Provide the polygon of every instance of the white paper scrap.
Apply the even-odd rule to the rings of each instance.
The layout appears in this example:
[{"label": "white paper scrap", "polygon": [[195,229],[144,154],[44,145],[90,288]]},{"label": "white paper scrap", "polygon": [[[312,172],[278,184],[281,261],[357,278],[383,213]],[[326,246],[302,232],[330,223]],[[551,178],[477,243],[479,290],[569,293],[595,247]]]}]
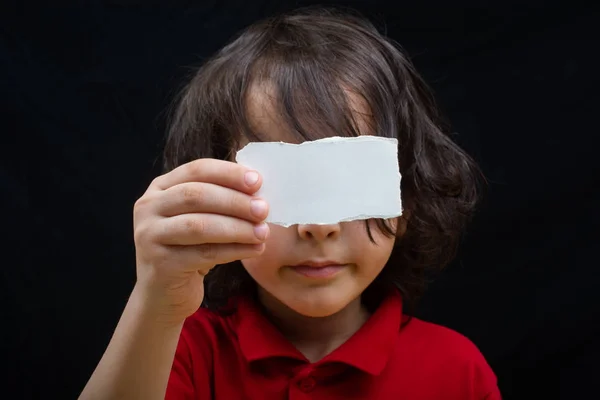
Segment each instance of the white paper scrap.
[{"label": "white paper scrap", "polygon": [[374,218],[392,218],[402,215],[400,188],[401,178],[398,161],[398,143],[396,139],[368,136],[357,137],[333,137],[296,144],[277,142],[251,142],[237,153],[236,161],[240,164],[257,171],[262,175],[263,183],[256,195],[268,201],[270,209],[266,222],[287,227],[296,224],[331,224],[346,221]]}]

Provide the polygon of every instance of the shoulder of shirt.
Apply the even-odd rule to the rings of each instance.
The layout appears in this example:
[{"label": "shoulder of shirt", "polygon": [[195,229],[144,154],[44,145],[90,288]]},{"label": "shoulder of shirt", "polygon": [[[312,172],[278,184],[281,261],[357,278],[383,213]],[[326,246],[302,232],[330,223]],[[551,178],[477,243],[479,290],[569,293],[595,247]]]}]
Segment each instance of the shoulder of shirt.
[{"label": "shoulder of shirt", "polygon": [[213,329],[220,325],[229,323],[235,313],[222,313],[205,308],[201,306],[196,312],[186,319],[184,326],[184,330],[191,330],[211,328]]},{"label": "shoulder of shirt", "polygon": [[[447,359],[456,365],[456,363],[487,368],[487,362],[478,348],[472,341],[462,334],[446,327],[414,317],[399,330],[398,341],[399,348],[421,356],[429,353],[438,360]],[[198,342],[198,338],[204,338],[204,344],[209,345],[235,334],[234,320],[235,313],[221,313],[204,308],[200,308],[185,321],[182,334],[187,343]]]},{"label": "shoulder of shirt", "polygon": [[459,387],[469,386],[479,398],[500,399],[496,376],[478,347],[464,335],[446,327],[433,323],[424,321],[417,318],[412,318],[409,323],[399,330],[396,352],[397,358],[412,365],[427,364],[427,370],[434,376],[447,376],[451,372],[448,390],[456,389],[456,382],[462,382]]},{"label": "shoulder of shirt", "polygon": [[471,364],[479,364],[488,365],[478,347],[472,341],[462,334],[447,327],[413,317],[399,332],[399,342],[409,342],[413,349],[419,352],[428,352],[435,353],[437,357],[450,358],[455,362],[460,361]]},{"label": "shoulder of shirt", "polygon": [[186,319],[183,326],[181,337],[190,347],[197,343],[202,343],[208,347],[225,337],[223,336],[229,336],[233,333],[232,318],[235,314],[224,314],[204,308],[199,308],[196,312]]}]

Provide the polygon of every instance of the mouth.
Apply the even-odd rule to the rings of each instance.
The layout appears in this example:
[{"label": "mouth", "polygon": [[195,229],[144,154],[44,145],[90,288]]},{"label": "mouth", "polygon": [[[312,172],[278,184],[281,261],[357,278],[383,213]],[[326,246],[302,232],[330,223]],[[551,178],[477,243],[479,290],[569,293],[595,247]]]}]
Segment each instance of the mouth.
[{"label": "mouth", "polygon": [[348,265],[333,261],[328,261],[306,261],[296,265],[290,267],[293,271],[299,274],[309,278],[329,278],[335,275],[340,271]]}]

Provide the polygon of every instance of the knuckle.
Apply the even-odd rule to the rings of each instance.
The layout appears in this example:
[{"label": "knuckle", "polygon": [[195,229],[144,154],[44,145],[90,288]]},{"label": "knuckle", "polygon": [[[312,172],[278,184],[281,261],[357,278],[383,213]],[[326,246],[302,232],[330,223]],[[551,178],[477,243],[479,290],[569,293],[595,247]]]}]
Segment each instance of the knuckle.
[{"label": "knuckle", "polygon": [[203,202],[205,194],[205,192],[200,186],[196,186],[186,185],[181,189],[181,195],[183,203],[191,206],[196,205]]},{"label": "knuckle", "polygon": [[135,201],[134,206],[134,213],[138,213],[142,210],[146,208],[150,202],[149,196],[145,195],[143,195]]},{"label": "knuckle", "polygon": [[159,175],[161,176],[154,177],[154,178],[151,182],[149,186],[149,187],[158,186],[159,186],[162,180],[164,175]]},{"label": "knuckle", "polygon": [[137,224],[134,230],[134,242],[138,245],[146,241],[147,241],[151,234],[150,235],[150,230],[148,224]]},{"label": "knuckle", "polygon": [[205,234],[207,228],[206,223],[203,219],[199,218],[188,218],[183,222],[185,231],[189,233],[201,236]]},{"label": "knuckle", "polygon": [[213,260],[217,258],[218,253],[218,249],[217,245],[208,243],[210,244],[205,244],[200,246],[199,249],[199,253],[202,258],[206,260]]},{"label": "knuckle", "polygon": [[201,176],[203,171],[206,167],[204,159],[198,159],[188,163],[185,167],[186,171],[185,171],[187,175],[193,178],[196,178]]},{"label": "knuckle", "polygon": [[172,173],[170,172],[154,177],[153,179],[148,187],[148,190],[160,190],[164,187],[166,182],[168,181],[168,176]]},{"label": "knuckle", "polygon": [[251,215],[249,211],[250,211],[250,207],[248,201],[238,194],[234,193],[233,195],[229,196],[226,202],[228,209],[233,211],[236,214],[240,214],[244,217],[246,213],[247,214]]},{"label": "knuckle", "polygon": [[233,162],[229,162],[225,164],[224,163],[223,169],[225,173],[232,175],[238,175],[242,172],[242,167],[238,164]]},{"label": "knuckle", "polygon": [[153,195],[146,194],[135,201],[133,208],[133,216],[134,226],[137,227],[146,220],[151,219],[153,210],[152,209],[156,199]]},{"label": "knuckle", "polygon": [[[233,239],[234,238],[235,238],[239,240],[246,239],[248,238],[248,231],[244,225],[240,223],[233,223],[229,228],[229,233]],[[252,237],[254,236],[253,234]]]}]

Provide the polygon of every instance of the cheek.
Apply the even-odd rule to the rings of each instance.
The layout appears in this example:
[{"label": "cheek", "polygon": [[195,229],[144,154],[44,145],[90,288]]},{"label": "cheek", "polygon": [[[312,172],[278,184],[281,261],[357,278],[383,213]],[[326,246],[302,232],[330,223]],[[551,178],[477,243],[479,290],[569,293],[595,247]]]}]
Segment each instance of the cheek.
[{"label": "cheek", "polygon": [[[346,225],[345,229],[352,238],[352,242],[364,242],[365,246],[368,243],[373,244],[370,240],[367,231],[365,220],[360,220],[358,221],[344,222]],[[385,235],[379,228],[375,220],[370,220],[369,223],[370,231],[373,238],[377,244],[382,244],[385,242],[391,242],[393,243],[394,239]],[[397,219],[390,219],[387,223],[394,231],[397,225]]]},{"label": "cheek", "polygon": [[[393,249],[395,242],[395,237],[388,237],[379,229],[374,221],[369,221],[371,234],[376,243],[374,243],[369,239],[366,227],[364,221],[353,221],[347,223],[346,235],[354,256],[359,264],[374,268],[380,266],[382,268],[389,258]],[[391,221],[392,228],[395,228],[395,222]]]}]

